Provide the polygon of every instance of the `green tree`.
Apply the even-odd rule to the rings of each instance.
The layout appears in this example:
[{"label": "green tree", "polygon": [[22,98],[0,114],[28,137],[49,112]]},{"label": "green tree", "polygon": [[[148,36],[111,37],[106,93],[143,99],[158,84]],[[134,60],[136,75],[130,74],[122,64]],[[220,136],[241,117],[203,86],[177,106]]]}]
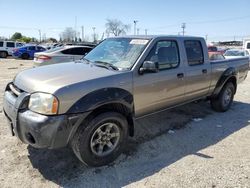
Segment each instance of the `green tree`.
[{"label": "green tree", "polygon": [[17,41],[19,41],[27,43],[31,42],[32,39],[29,37],[23,36],[22,38]]},{"label": "green tree", "polygon": [[16,32],[12,35],[11,40],[17,40],[22,38],[23,37],[21,33],[20,32]]}]

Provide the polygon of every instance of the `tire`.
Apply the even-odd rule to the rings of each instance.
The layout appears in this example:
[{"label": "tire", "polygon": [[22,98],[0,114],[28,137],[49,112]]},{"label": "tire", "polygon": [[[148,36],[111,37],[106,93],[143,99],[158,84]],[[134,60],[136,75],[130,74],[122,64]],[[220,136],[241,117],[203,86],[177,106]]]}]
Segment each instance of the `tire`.
[{"label": "tire", "polygon": [[125,144],[128,137],[128,123],[125,117],[119,113],[115,112],[106,112],[101,114],[100,114],[85,123],[79,127],[71,143],[71,146],[74,152],[78,159],[84,163],[89,166],[102,166],[108,164],[112,162],[120,155],[123,150]]},{"label": "tire", "polygon": [[0,57],[3,58],[7,58],[8,54],[7,52],[3,51],[1,52],[0,53]]},{"label": "tire", "polygon": [[211,99],[211,105],[212,109],[218,112],[225,112],[230,108],[233,101],[234,96],[236,88],[232,82],[229,82],[225,84],[219,94],[216,98]]},{"label": "tire", "polygon": [[29,59],[30,55],[29,57],[29,54],[25,53],[21,55],[21,58],[24,59]]}]

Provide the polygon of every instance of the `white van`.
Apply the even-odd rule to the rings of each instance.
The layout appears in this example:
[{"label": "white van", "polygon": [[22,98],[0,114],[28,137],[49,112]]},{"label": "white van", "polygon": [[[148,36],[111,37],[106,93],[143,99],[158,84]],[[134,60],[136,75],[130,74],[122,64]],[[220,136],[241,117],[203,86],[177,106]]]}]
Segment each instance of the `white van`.
[{"label": "white van", "polygon": [[15,47],[16,48],[20,47],[24,45],[25,44],[20,42],[6,41],[0,41],[0,58],[5,58],[9,55],[12,55],[12,51]]},{"label": "white van", "polygon": [[250,54],[250,39],[244,39],[243,44],[243,49],[247,50]]}]

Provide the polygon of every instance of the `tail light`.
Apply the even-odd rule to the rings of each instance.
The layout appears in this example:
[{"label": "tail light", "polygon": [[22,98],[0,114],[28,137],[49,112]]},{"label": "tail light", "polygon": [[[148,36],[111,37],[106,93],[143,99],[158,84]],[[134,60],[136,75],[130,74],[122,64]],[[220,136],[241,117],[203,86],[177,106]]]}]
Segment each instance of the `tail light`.
[{"label": "tail light", "polygon": [[51,59],[51,57],[45,55],[41,55],[37,57],[37,59],[43,61],[47,61]]}]

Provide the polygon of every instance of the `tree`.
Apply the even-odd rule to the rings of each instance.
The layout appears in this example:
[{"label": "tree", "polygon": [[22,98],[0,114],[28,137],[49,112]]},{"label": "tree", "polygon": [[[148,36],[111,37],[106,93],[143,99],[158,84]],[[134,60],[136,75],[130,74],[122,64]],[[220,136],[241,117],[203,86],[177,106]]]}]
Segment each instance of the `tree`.
[{"label": "tree", "polygon": [[129,31],[130,27],[130,25],[123,24],[120,20],[114,19],[107,19],[107,23],[105,25],[106,29],[106,33],[110,33],[114,35],[115,36],[124,35]]},{"label": "tree", "polygon": [[11,40],[15,40],[14,41],[22,38],[23,37],[21,33],[20,32],[16,32],[12,35]]},{"label": "tree", "polygon": [[74,31],[71,27],[67,27],[61,34],[60,37],[61,35],[62,41],[66,42],[70,42],[74,41],[75,37],[75,29]]},{"label": "tree", "polygon": [[32,41],[32,39],[36,39],[34,38],[27,37],[25,36],[21,36],[23,37],[19,39],[16,41],[28,43]]}]

